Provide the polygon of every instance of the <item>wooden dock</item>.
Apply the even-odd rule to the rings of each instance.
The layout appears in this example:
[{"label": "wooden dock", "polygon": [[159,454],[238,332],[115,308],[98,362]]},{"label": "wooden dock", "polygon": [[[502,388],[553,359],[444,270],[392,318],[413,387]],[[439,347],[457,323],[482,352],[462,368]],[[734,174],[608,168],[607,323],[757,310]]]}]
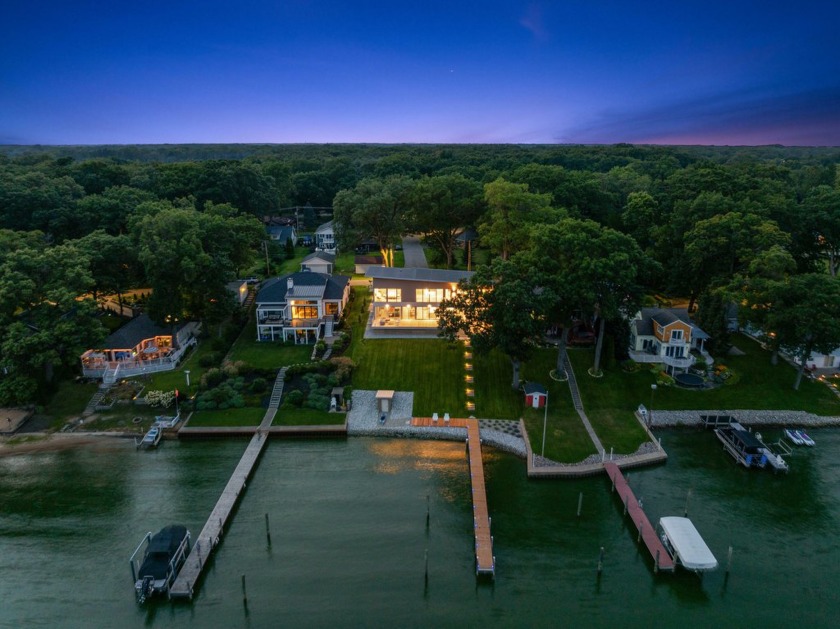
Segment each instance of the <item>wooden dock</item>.
[{"label": "wooden dock", "polygon": [[654,561],[655,571],[674,571],[675,564],[637,500],[618,466],[613,462],[605,462],[603,466],[611,481],[614,491],[617,491],[625,510],[635,525],[641,539],[645,544]]},{"label": "wooden dock", "polygon": [[195,585],[211,555],[223,535],[224,527],[234,508],[259,457],[269,438],[261,432],[257,432],[253,437],[204,526],[169,593],[171,598],[183,598],[192,599]]},{"label": "wooden dock", "polygon": [[467,443],[473,505],[475,546],[475,556],[476,576],[484,575],[495,576],[495,558],[493,554],[493,539],[491,534],[482,456],[479,423],[477,419],[469,418],[454,418],[412,417],[411,426],[426,427],[451,427],[467,429]]},{"label": "wooden dock", "polygon": [[472,491],[474,518],[475,550],[476,562],[476,575],[484,575],[495,576],[495,558],[493,554],[493,539],[491,533],[481,449],[480,434],[478,421],[474,419],[468,419],[466,425],[468,433],[468,452]]}]

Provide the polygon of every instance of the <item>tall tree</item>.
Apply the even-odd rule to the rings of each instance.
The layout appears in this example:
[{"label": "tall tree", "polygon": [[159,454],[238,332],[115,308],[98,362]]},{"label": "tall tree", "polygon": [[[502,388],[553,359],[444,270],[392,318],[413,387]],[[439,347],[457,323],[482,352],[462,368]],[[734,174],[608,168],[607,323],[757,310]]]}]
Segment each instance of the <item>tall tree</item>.
[{"label": "tall tree", "polygon": [[513,253],[526,248],[532,226],[539,222],[560,217],[560,213],[551,211],[551,194],[536,194],[529,192],[528,185],[508,182],[503,177],[484,185],[484,197],[488,207],[479,226],[479,232],[483,243],[489,246],[492,252],[500,255],[503,260],[508,260]]},{"label": "tall tree", "polygon": [[382,254],[385,266],[394,266],[394,250],[395,246],[407,229],[407,194],[410,187],[410,180],[400,176],[393,176],[386,179],[367,178],[360,181],[354,188],[340,191],[336,196],[333,204],[338,239],[341,246],[347,248],[369,238],[375,239]]},{"label": "tall tree", "polygon": [[477,353],[486,354],[496,347],[509,357],[512,367],[512,388],[519,388],[521,363],[529,358],[545,328],[545,312],[552,298],[547,291],[537,289],[538,282],[531,273],[508,261],[497,259],[491,265],[482,267],[468,280],[462,280],[459,284],[458,291],[449,299],[442,301],[437,311],[440,335],[453,341],[462,332],[469,337],[473,348]]},{"label": "tall tree", "polygon": [[423,233],[426,239],[439,249],[446,260],[446,267],[451,269],[458,236],[465,227],[473,225],[482,211],[481,189],[478,183],[460,175],[444,175],[446,176],[425,177],[417,181],[412,187],[409,195],[411,210],[409,222],[412,231]]},{"label": "tall tree", "polygon": [[31,402],[39,392],[51,386],[56,369],[65,369],[76,365],[82,352],[104,339],[104,331],[95,316],[95,306],[92,300],[79,297],[89,292],[92,281],[88,269],[88,260],[78,248],[66,244],[48,248],[20,248],[0,258],[0,404],[19,404]]},{"label": "tall tree", "polygon": [[775,283],[769,295],[772,305],[767,316],[768,330],[775,334],[781,348],[791,353],[799,364],[793,389],[798,390],[807,360],[815,352],[827,354],[840,346],[840,319],[837,315],[840,310],[840,278],[832,277],[821,274],[802,274],[789,277],[787,281]]},{"label": "tall tree", "polygon": [[820,252],[826,257],[829,274],[833,277],[837,276],[840,265],[840,189],[824,186],[817,186],[810,191],[804,202],[805,213],[804,217],[807,224]]}]

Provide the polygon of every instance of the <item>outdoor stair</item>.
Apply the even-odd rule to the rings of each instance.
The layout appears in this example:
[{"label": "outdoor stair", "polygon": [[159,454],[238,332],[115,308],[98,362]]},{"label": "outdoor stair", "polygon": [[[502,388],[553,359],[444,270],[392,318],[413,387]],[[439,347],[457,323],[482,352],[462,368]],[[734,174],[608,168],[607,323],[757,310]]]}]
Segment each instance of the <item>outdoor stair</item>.
[{"label": "outdoor stair", "polygon": [[283,367],[278,373],[274,384],[269,402],[269,409],[275,409],[279,408],[284,386],[285,376],[287,368]]},{"label": "outdoor stair", "polygon": [[567,371],[568,377],[568,383],[574,406],[585,428],[597,450],[603,455],[605,451],[604,447],[594,430],[585,413],[573,369],[567,353],[565,357],[564,365]]},{"label": "outdoor stair", "polygon": [[87,417],[95,413],[97,407],[102,400],[107,394],[111,387],[111,384],[102,384],[93,395],[85,408],[82,415]]}]

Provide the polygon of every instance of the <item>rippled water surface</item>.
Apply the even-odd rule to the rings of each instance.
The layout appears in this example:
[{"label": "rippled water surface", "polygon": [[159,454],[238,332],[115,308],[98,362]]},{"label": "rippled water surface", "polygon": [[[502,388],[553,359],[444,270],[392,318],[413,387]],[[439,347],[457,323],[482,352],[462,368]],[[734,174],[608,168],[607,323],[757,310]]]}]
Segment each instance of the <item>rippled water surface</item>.
[{"label": "rippled water surface", "polygon": [[[687,626],[833,627],[840,609],[840,430],[813,431],[817,448],[796,450],[788,477],[738,468],[709,433],[691,430],[661,432],[670,460],[663,466],[630,472],[630,481],[652,519],[683,513],[689,488],[688,513],[724,568],[729,545],[733,546],[732,573],[656,575],[625,520],[605,477],[578,481],[527,481],[522,460],[489,450],[485,458],[498,573],[493,585],[475,582],[470,494],[464,444],[415,440],[275,441],[268,446],[193,603],[159,603],[140,609],[134,601],[128,558],[145,532],[172,523],[184,523],[197,535],[247,444],[243,441],[187,443],[167,442],[156,452],[136,452],[131,444],[0,458],[0,627],[468,626]],[[596,576],[599,547],[605,547],[603,574]],[[267,545],[265,515],[269,515],[272,545]],[[243,604],[242,575],[246,575],[247,606]],[[583,512],[576,518],[579,493],[583,492]]]}]

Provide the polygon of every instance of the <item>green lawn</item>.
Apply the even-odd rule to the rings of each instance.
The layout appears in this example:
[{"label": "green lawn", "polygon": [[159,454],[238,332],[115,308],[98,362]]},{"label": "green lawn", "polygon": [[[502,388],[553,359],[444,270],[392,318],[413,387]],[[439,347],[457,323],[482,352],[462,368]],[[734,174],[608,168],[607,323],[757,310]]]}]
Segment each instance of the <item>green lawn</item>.
[{"label": "green lawn", "polygon": [[185,370],[190,370],[191,391],[195,391],[200,380],[207,368],[200,366],[199,361],[202,356],[213,351],[209,343],[205,340],[199,341],[198,345],[191,350],[189,355],[176,370],[155,373],[144,377],[132,378],[142,383],[146,387],[142,394],[143,395],[152,390],[172,391],[178,389],[185,392],[187,391]]},{"label": "green lawn", "polygon": [[486,355],[473,354],[475,398],[476,409],[474,413],[476,417],[495,419],[519,419],[523,409],[523,396],[511,387],[512,379],[512,366],[510,361],[501,351],[493,351]]},{"label": "green lawn", "polygon": [[344,424],[346,417],[346,413],[330,413],[326,411],[320,411],[312,409],[302,408],[298,409],[283,409],[279,410],[272,424],[275,426],[298,426],[323,425]]},{"label": "green lawn", "polygon": [[189,427],[236,427],[259,426],[267,410],[261,407],[246,407],[244,408],[238,408],[222,410],[206,410],[194,412],[189,421]]},{"label": "green lawn", "polygon": [[44,414],[52,418],[51,427],[60,428],[70,417],[78,417],[86,407],[98,387],[97,383],[85,383],[66,380],[59,382],[56,390],[49,402],[45,405]]},{"label": "green lawn", "polygon": [[416,416],[429,416],[434,412],[442,413],[449,412],[452,417],[464,416],[466,412],[466,392],[464,364],[464,349],[461,343],[451,344],[441,339],[426,339],[410,340],[398,339],[374,340],[354,339],[352,358],[358,364],[353,377],[353,388],[366,390],[389,389],[414,392],[414,404],[413,411]]},{"label": "green lawn", "polygon": [[[552,380],[548,373],[554,369],[556,361],[556,349],[539,349],[523,368],[523,374],[527,381],[537,382],[548,388],[548,399],[545,450],[545,457],[559,462],[572,463],[581,461],[590,455],[596,453],[595,447],[572,404],[570,391],[567,383]],[[546,410],[525,407],[522,414],[533,452],[542,453],[543,426],[546,415]],[[522,405],[524,396],[521,392],[516,395]]]},{"label": "green lawn", "polygon": [[243,361],[256,368],[265,369],[278,369],[283,366],[304,362],[309,362],[313,345],[286,345],[279,341],[269,342],[257,342],[256,337],[256,322],[252,316],[242,333],[234,344],[229,357],[233,361]]}]

